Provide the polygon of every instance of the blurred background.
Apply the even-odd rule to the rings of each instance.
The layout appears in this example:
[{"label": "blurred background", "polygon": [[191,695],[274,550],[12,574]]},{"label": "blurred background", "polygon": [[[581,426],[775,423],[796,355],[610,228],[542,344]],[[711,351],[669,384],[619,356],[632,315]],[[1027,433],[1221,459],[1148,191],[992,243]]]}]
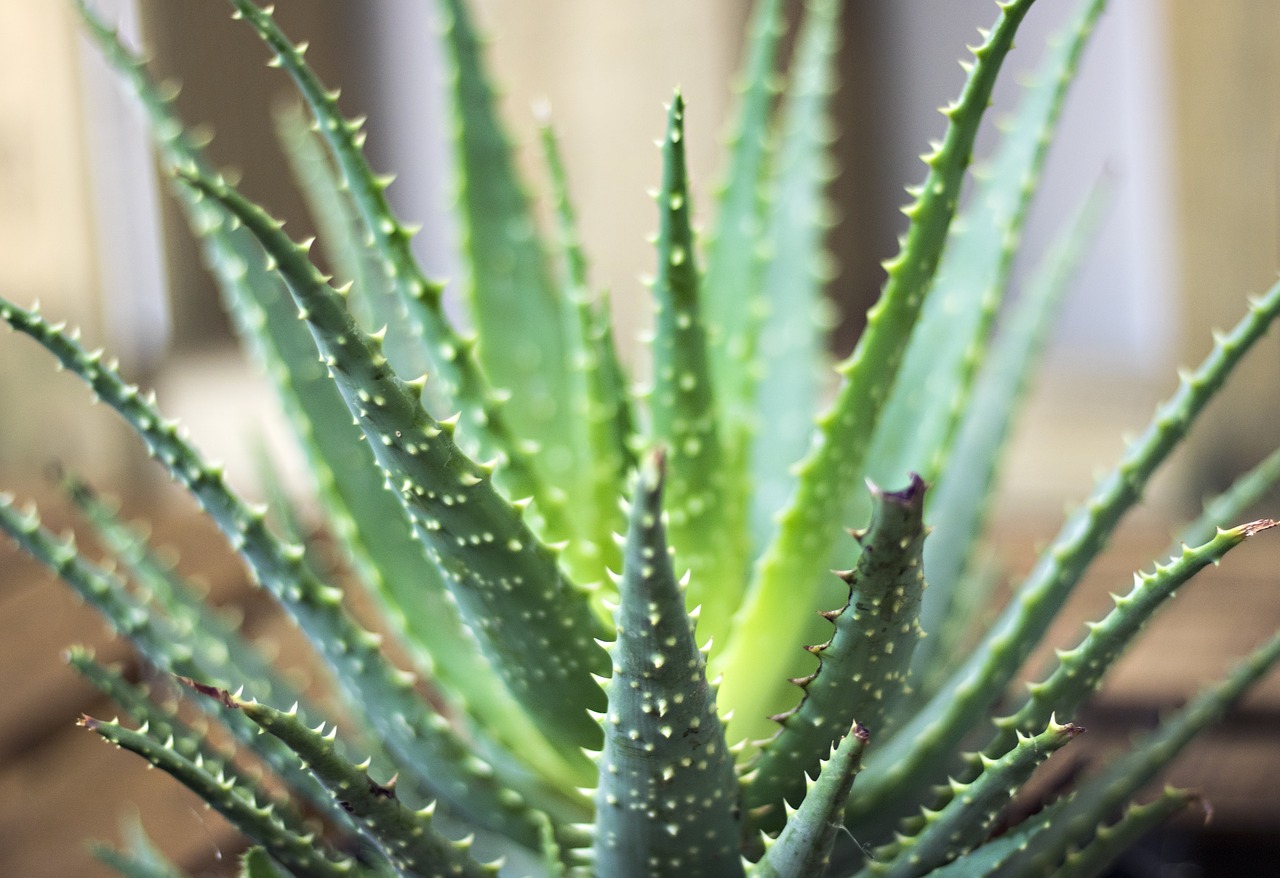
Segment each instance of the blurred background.
[{"label": "blurred background", "polygon": [[[1071,97],[1028,232],[1027,269],[1095,180],[1108,176],[1116,196],[1062,318],[1017,445],[1000,508],[1009,535],[1000,548],[1015,572],[1056,529],[1064,503],[1079,500],[1174,384],[1174,367],[1196,363],[1209,348],[1208,326],[1228,328],[1243,312],[1244,294],[1268,288],[1280,266],[1280,181],[1280,5],[1244,1],[1128,0],[1104,16]],[[82,326],[86,338],[120,356],[125,374],[149,387],[244,491],[255,494],[253,448],[264,441],[290,473],[296,468],[267,387],[241,356],[189,234],[156,176],[138,114],[78,31],[68,4],[0,0],[0,293]],[[662,106],[678,84],[687,96],[690,160],[704,210],[709,206],[748,9],[738,0],[601,4],[578,0],[491,0],[479,4],[515,141],[533,146],[534,102],[547,101],[563,147],[596,285],[610,290],[624,338],[645,328],[651,313],[639,276],[652,270],[647,236],[657,225],[647,190],[657,182]],[[0,875],[96,874],[78,839],[116,836],[121,802],[136,801],[169,851],[195,870],[235,851],[231,834],[166,779],[151,776],[72,725],[79,711],[101,707],[58,658],[70,642],[91,641],[108,657],[128,658],[86,611],[6,543],[0,553]],[[831,343],[838,354],[850,350],[902,227],[903,186],[923,177],[918,156],[944,128],[936,109],[956,94],[963,79],[957,61],[994,15],[990,0],[848,3],[836,115],[839,176],[830,189],[841,222],[829,239],[837,274],[830,291],[843,317]],[[352,4],[291,0],[277,14],[328,84],[342,84],[344,111],[370,115],[368,149],[376,169],[400,175],[388,194],[403,218],[422,223],[418,253],[435,277],[452,276],[453,230],[445,219],[451,194],[440,64],[431,39],[432,4],[421,0]],[[44,473],[59,461],[121,498],[128,513],[155,521],[158,537],[181,548],[183,568],[205,575],[218,601],[245,594],[243,574],[116,420],[24,338],[0,335],[0,487],[38,500],[52,524],[70,520]],[[182,81],[179,106],[190,123],[210,126],[214,159],[242,172],[246,191],[288,219],[295,238],[310,226],[274,140],[271,110],[290,98],[286,76],[264,68],[265,51],[222,3],[104,0],[95,4],[151,55],[156,74]],[[1280,625],[1274,573],[1280,554],[1263,538],[1159,620],[1144,647],[1125,661],[1096,708],[1102,731],[1173,704]],[[1249,362],[1119,538],[1114,561],[1102,564],[1060,634],[1062,643],[1164,545],[1171,528],[1198,509],[1199,499],[1280,445],[1280,348],[1272,341]],[[1182,782],[1204,784],[1218,811],[1210,833],[1181,824],[1158,845],[1210,846],[1280,845],[1280,687],[1273,678],[1216,740],[1191,754]],[[1018,71],[1033,69],[1044,41],[1075,3],[1043,0],[1028,17],[993,117],[1016,101]],[[246,622],[274,638],[279,621],[250,594]],[[535,192],[545,191],[535,148],[526,162]],[[644,350],[634,345],[627,356],[642,371]]]}]

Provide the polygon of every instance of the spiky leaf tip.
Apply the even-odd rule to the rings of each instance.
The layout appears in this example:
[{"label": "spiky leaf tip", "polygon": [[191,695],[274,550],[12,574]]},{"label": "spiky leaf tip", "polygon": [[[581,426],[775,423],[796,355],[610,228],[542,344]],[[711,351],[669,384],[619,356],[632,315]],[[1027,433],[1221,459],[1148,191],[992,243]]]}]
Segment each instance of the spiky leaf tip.
[{"label": "spiky leaf tip", "polygon": [[609,701],[596,802],[597,823],[593,854],[598,874],[614,876],[734,876],[742,873],[739,855],[740,804],[733,762],[715,706],[714,691],[706,679],[704,658],[694,640],[692,623],[684,608],[684,595],[672,572],[661,508],[663,457],[658,453],[641,469],[632,503],[617,614],[617,638],[610,648],[614,667],[606,689]]},{"label": "spiky leaf tip", "polygon": [[882,726],[888,708],[904,694],[913,650],[922,637],[917,620],[925,584],[921,561],[927,529],[922,521],[927,486],[917,475],[903,491],[887,492],[872,484],[873,515],[870,527],[855,534],[862,548],[855,568],[839,574],[849,587],[848,601],[840,610],[823,614],[836,626],[830,641],[810,649],[820,660],[818,671],[797,681],[805,693],[798,708],[776,717],[782,728],[764,744],[743,782],[746,809],[758,818],[762,829],[775,833],[783,825],[782,801],[796,802],[803,793],[805,779],[855,719],[873,732]]}]

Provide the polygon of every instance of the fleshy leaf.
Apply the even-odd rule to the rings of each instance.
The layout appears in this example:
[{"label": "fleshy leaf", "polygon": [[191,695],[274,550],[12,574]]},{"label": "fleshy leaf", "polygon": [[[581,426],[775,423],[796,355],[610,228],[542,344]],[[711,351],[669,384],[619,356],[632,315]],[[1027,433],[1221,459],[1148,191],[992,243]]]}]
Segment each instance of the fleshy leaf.
[{"label": "fleshy leaf", "polygon": [[1016,115],[1006,124],[997,154],[977,174],[978,184],[969,203],[951,227],[949,241],[880,422],[868,459],[867,475],[877,482],[895,484],[914,471],[931,484],[938,478],[973,385],[976,369],[981,365],[993,322],[1009,287],[1009,278],[1030,202],[1035,193],[1066,93],[1105,0],[1085,0],[1050,47],[1026,92]]},{"label": "fleshy leaf", "polygon": [[[926,545],[925,558],[931,585],[922,604],[921,625],[927,635],[914,659],[919,673],[912,684],[927,696],[942,678],[953,656],[950,649],[975,620],[963,610],[967,595],[958,594],[972,588],[970,564],[987,520],[990,500],[996,486],[1000,462],[1020,405],[1024,400],[1070,280],[1074,277],[1086,243],[1093,238],[1106,194],[1105,188],[1094,188],[1078,213],[1065,223],[1062,232],[1015,304],[983,365],[949,451],[945,468],[938,474],[927,517],[938,535]],[[981,600],[971,600],[968,606],[985,607]]]},{"label": "fleshy leaf", "polygon": [[266,732],[285,743],[333,794],[342,808],[353,815],[356,823],[400,873],[425,876],[468,876],[478,878],[495,875],[497,869],[481,866],[468,853],[470,842],[450,842],[431,824],[435,803],[415,812],[409,809],[397,798],[394,776],[387,784],[374,781],[365,766],[356,765],[343,757],[335,747],[336,727],[325,733],[323,722],[318,729],[311,729],[302,722],[296,710],[285,712],[256,701],[246,701],[227,692],[196,684],[197,690],[218,700],[226,707],[240,710]]},{"label": "fleshy leaf", "polygon": [[529,198],[517,174],[514,152],[497,114],[497,102],[482,61],[481,43],[473,24],[469,4],[456,0],[441,0],[442,42],[452,64],[450,75],[456,127],[456,166],[459,176],[457,216],[462,224],[462,244],[469,270],[468,296],[479,339],[477,354],[484,371],[496,385],[510,394],[506,409],[516,434],[538,446],[537,466],[551,485],[577,485],[580,464],[573,435],[574,420],[565,408],[571,384],[566,340],[566,304],[557,296]]},{"label": "fleshy leaf", "polygon": [[[380,652],[381,638],[359,626],[343,608],[341,592],[319,581],[304,562],[303,548],[279,541],[265,526],[265,510],[251,508],[230,489],[221,470],[206,463],[174,423],[165,419],[137,388],[124,382],[112,364],[104,363],[101,353],[89,354],[69,335],[38,315],[0,299],[0,319],[41,344],[130,424],[176,481],[185,486],[238,550],[258,582],[278,600],[330,666],[347,699],[363,708],[364,714],[407,771],[413,771],[431,789],[478,821],[535,847],[540,827],[524,800],[500,788],[489,766],[471,755],[455,731],[438,717],[413,689],[413,679],[396,670]],[[77,554],[55,545],[45,550],[49,563],[66,578],[68,565],[80,562]],[[545,805],[574,807],[553,795]],[[19,520],[16,539],[31,536]]]},{"label": "fleshy leaf", "polygon": [[746,570],[738,516],[739,510],[726,482],[725,459],[702,319],[695,243],[691,223],[692,210],[685,163],[684,101],[678,92],[669,107],[666,132],[663,142],[663,180],[658,194],[659,222],[656,275],[653,286],[657,310],[653,355],[654,381],[649,401],[654,441],[667,448],[667,495],[668,533],[678,566],[690,572],[687,600],[691,606],[701,606],[699,637],[717,642],[728,625],[736,589]]},{"label": "fleshy leaf", "polygon": [[1280,661],[1280,634],[1276,634],[1260,646],[1219,682],[1207,689],[1178,711],[1163,720],[1156,730],[1136,742],[1130,750],[1107,765],[1102,771],[1082,782],[1070,798],[1051,807],[1058,809],[1051,824],[1034,843],[1010,858],[1002,875],[1013,876],[1042,873],[1059,862],[1071,848],[1087,845],[1097,828],[1172,762],[1187,744],[1212,723],[1217,721],[1249,688]]},{"label": "fleshy leaf", "polygon": [[[950,123],[942,143],[925,158],[929,173],[906,212],[911,221],[898,256],[886,263],[888,280],[853,354],[837,367],[842,382],[832,407],[818,418],[815,442],[799,469],[797,488],[780,519],[780,529],[758,564],[730,641],[713,666],[723,673],[722,704],[734,713],[734,737],[767,735],[767,717],[788,705],[783,681],[770,685],[778,661],[784,661],[809,638],[807,628],[812,613],[834,602],[822,585],[835,556],[849,511],[851,493],[839,489],[858,480],[878,415],[891,386],[938,261],[971,154],[974,139],[1004,57],[1011,48],[1014,34],[1033,0],[1016,0],[1001,6],[998,21],[983,44],[974,50],[975,60],[958,101],[943,111]],[[806,672],[798,662],[783,671]]]},{"label": "fleshy leaf", "polygon": [[767,841],[765,855],[750,873],[753,878],[804,878],[825,873],[836,837],[843,828],[843,811],[861,763],[861,756],[870,736],[864,727],[856,723],[823,764],[817,780],[809,780],[799,808],[789,808],[785,827],[774,841]]},{"label": "fleshy leaf", "polygon": [[114,744],[137,754],[180,781],[218,811],[240,830],[269,850],[272,856],[292,871],[317,878],[339,878],[353,874],[354,861],[331,850],[303,827],[285,822],[279,812],[269,805],[260,804],[254,793],[207,769],[198,762],[189,760],[143,732],[126,728],[117,723],[82,715],[79,724]]},{"label": "fleshy leaf", "polygon": [[[519,749],[531,764],[546,768],[563,762],[513,702],[469,632],[465,631],[438,571],[427,560],[423,545],[415,540],[399,499],[385,489],[385,481],[338,391],[317,360],[314,343],[287,291],[275,276],[261,268],[261,249],[253,237],[210,199],[199,200],[189,187],[177,186],[176,193],[203,246],[239,332],[273,380],[308,461],[319,494],[348,556],[366,584],[380,597],[388,623],[404,637],[414,657],[458,707],[472,715],[492,735]],[[105,56],[137,95],[147,115],[156,146],[167,165],[206,168],[201,152],[173,114],[171,103],[147,78],[142,63],[122,46],[114,33],[83,4],[77,4],[89,32]],[[207,679],[222,679],[208,668],[201,671],[181,671]]]},{"label": "fleshy leaf", "polygon": [[920,794],[922,785],[939,780],[952,756],[955,741],[981,722],[982,713],[995,702],[1120,520],[1140,498],[1151,475],[1179,443],[1197,417],[1240,360],[1265,333],[1280,311],[1280,287],[1278,283],[1261,298],[1250,302],[1247,315],[1228,333],[1216,336],[1213,349],[1196,370],[1184,373],[1173,396],[1158,408],[1148,428],[1131,443],[1116,468],[1099,482],[1092,495],[1067,521],[973,654],[956,668],[930,701],[873,753],[864,772],[850,818],[857,821],[874,812],[881,816],[896,810],[885,805],[890,800],[910,801]]},{"label": "fleshy leaf", "polygon": [[617,639],[610,649],[614,667],[606,689],[609,699],[596,800],[594,866],[600,876],[741,876],[740,854],[740,805],[734,766],[716,710],[714,690],[705,677],[705,658],[697,647],[681,589],[674,578],[662,520],[662,459],[660,455],[640,471],[631,510],[617,616]]},{"label": "fleshy leaf", "polygon": [[829,642],[809,649],[820,658],[816,674],[796,681],[805,690],[800,706],[776,718],[782,725],[775,736],[763,744],[754,765],[743,780],[745,807],[766,831],[775,832],[782,828],[784,801],[798,803],[805,790],[805,777],[815,775],[818,762],[831,749],[854,720],[870,731],[880,725],[889,707],[903,694],[913,651],[921,636],[917,618],[925,584],[921,561],[925,532],[922,518],[926,494],[924,484],[917,476],[902,492],[885,492],[872,486],[874,513],[868,530],[857,534],[862,550],[855,568],[840,575],[850,587],[848,602],[839,610],[825,614],[836,628]]},{"label": "fleshy leaf", "polygon": [[798,35],[790,80],[780,107],[775,162],[762,188],[768,193],[762,246],[768,258],[759,270],[759,303],[734,301],[735,310],[757,318],[748,358],[737,379],[755,394],[749,474],[752,495],[749,515],[753,552],[761,552],[776,528],[775,517],[789,499],[795,484],[793,468],[809,449],[812,413],[819,410],[825,396],[828,362],[825,356],[829,306],[821,294],[831,272],[823,243],[834,216],[824,194],[834,173],[829,153],[834,136],[827,108],[834,88],[842,4],[829,0],[810,0]]},{"label": "fleshy leaf", "polygon": [[1069,723],[1062,726],[1051,719],[1046,729],[1033,736],[1019,735],[1015,746],[996,761],[983,757],[983,773],[966,785],[951,780],[952,799],[942,810],[925,812],[923,824],[913,836],[900,836],[895,842],[877,849],[858,877],[887,876],[894,878],[913,878],[945,864],[979,845],[1014,793],[1023,786],[1038,765],[1084,730]]},{"label": "fleshy leaf", "polygon": [[[381,351],[380,339],[358,329],[341,296],[309,261],[306,247],[295,244],[281,230],[281,225],[220,180],[197,175],[188,181],[226,206],[258,237],[289,288],[350,411],[362,428],[389,483],[394,486],[419,536],[442,571],[464,617],[480,639],[514,697],[535,717],[550,739],[583,747],[597,743],[599,731],[585,711],[604,704],[591,674],[604,670],[604,655],[591,637],[597,629],[584,595],[559,571],[554,554],[527,527],[520,512],[493,488],[490,468],[473,462],[454,444],[451,424],[436,421],[421,407],[420,390],[394,376]],[[555,620],[565,636],[549,638],[528,620]]]}]

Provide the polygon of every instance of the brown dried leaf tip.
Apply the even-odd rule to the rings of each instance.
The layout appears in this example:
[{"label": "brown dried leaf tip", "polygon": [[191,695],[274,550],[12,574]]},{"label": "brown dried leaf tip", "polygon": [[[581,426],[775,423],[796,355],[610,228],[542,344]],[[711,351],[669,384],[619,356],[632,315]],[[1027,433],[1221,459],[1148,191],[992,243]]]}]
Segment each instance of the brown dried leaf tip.
[{"label": "brown dried leaf tip", "polygon": [[1276,526],[1278,522],[1271,519],[1260,519],[1242,526],[1245,537],[1251,537],[1263,531],[1267,530]]},{"label": "brown dried leaf tip", "polygon": [[182,684],[187,686],[199,693],[219,701],[226,707],[232,709],[237,709],[241,706],[235,701],[232,695],[228,690],[201,683],[189,677],[178,676],[177,678]]}]

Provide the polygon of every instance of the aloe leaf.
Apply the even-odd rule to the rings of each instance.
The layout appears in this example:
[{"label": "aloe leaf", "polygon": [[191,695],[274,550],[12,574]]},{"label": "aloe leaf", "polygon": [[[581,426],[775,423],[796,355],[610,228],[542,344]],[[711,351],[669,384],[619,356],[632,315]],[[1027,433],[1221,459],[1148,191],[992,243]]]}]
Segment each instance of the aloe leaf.
[{"label": "aloe leaf", "polygon": [[[751,506],[749,516],[754,551],[760,551],[774,531],[776,512],[784,507],[796,485],[792,468],[809,449],[812,413],[822,408],[828,366],[825,357],[829,307],[822,294],[829,270],[823,243],[833,215],[824,193],[834,173],[829,148],[834,137],[827,107],[834,89],[835,57],[839,47],[841,4],[832,0],[810,0],[797,40],[790,81],[781,108],[775,160],[763,187],[768,191],[763,242],[768,259],[760,269],[758,326],[751,340],[749,367],[737,369],[754,394],[756,440],[750,447]],[[751,304],[735,302],[736,310],[750,315],[755,309]]]},{"label": "aloe leaf", "polygon": [[1104,186],[1093,189],[1075,215],[1069,219],[1023,293],[985,361],[966,411],[961,417],[944,472],[939,472],[928,515],[937,535],[925,547],[925,563],[931,586],[922,604],[921,625],[928,635],[917,651],[914,667],[921,673],[920,688],[930,694],[952,657],[945,644],[956,641],[955,629],[968,630],[973,620],[958,601],[966,600],[958,593],[971,587],[969,567],[980,535],[985,527],[1002,454],[1016,416],[1025,397],[1065,293],[1088,243],[1093,238],[1108,193]]},{"label": "aloe leaf", "polygon": [[799,467],[797,489],[782,514],[777,535],[760,560],[736,623],[734,636],[717,660],[714,669],[723,673],[722,704],[735,713],[734,735],[756,736],[766,733],[767,717],[786,705],[785,681],[769,684],[778,660],[786,661],[807,637],[806,626],[813,612],[833,602],[821,586],[836,551],[851,501],[844,487],[858,480],[878,414],[891,388],[908,338],[929,287],[953,215],[979,123],[988,104],[996,76],[1019,24],[1034,0],[1017,0],[1002,6],[995,26],[975,54],[969,77],[957,102],[944,110],[950,123],[943,141],[925,159],[929,174],[906,212],[911,221],[898,256],[886,263],[888,278],[880,299],[868,314],[868,324],[853,353],[837,367],[842,382],[832,407],[818,418],[815,444]]},{"label": "aloe leaf", "polygon": [[1050,878],[1093,878],[1104,873],[1117,857],[1134,846],[1142,837],[1174,815],[1201,800],[1199,794],[1191,791],[1168,788],[1156,799],[1144,805],[1131,805],[1116,823],[1098,828],[1097,834],[1086,847],[1069,855],[1064,863],[1051,874]]},{"label": "aloe leaf", "polygon": [[1260,520],[1220,532],[1212,540],[1196,548],[1184,547],[1180,555],[1155,568],[1154,572],[1135,574],[1133,588],[1124,597],[1112,596],[1116,607],[1099,622],[1087,624],[1088,634],[1075,648],[1058,652],[1058,666],[1047,679],[1028,685],[1029,697],[1017,713],[995,720],[998,733],[985,752],[990,755],[1006,752],[1016,734],[1040,726],[1051,715],[1072,716],[1084,700],[1096,690],[1103,676],[1139,632],[1141,628],[1174,593],[1198,572],[1210,564],[1217,564],[1227,553],[1250,537],[1276,526],[1276,521]]},{"label": "aloe leaf", "polygon": [[[129,639],[152,666],[174,673],[199,674],[208,671],[213,678],[226,672],[225,661],[215,648],[211,655],[186,643],[186,630],[167,617],[152,611],[143,601],[129,594],[122,578],[87,560],[79,551],[72,536],[59,538],[43,527],[35,509],[17,510],[11,496],[0,494],[0,531],[4,531],[26,552],[51,570],[74,590],[78,596],[102,615],[115,632]],[[292,757],[277,747],[262,746],[258,735],[243,724],[231,726],[241,741],[253,749],[294,786],[323,808],[328,800],[305,773],[298,770]],[[199,645],[203,642],[198,637],[193,643]]]},{"label": "aloe leaf", "polygon": [[1276,634],[1252,652],[1223,679],[1205,690],[1185,706],[1162,721],[1157,729],[1134,744],[1129,751],[1112,761],[1100,772],[1084,781],[1070,798],[1057,806],[1059,810],[1050,826],[1034,844],[1010,858],[1003,874],[1013,876],[1045,872],[1061,861],[1071,848],[1085,846],[1098,827],[1171,763],[1188,743],[1223,715],[1247,690],[1280,661],[1280,634]]},{"label": "aloe leaf", "polygon": [[[205,246],[205,256],[216,274],[239,332],[273,379],[316,479],[316,487],[347,553],[364,582],[378,594],[392,629],[401,633],[418,665],[430,674],[452,701],[508,747],[518,744],[522,755],[535,765],[555,765],[561,762],[514,702],[461,622],[436,568],[428,562],[422,544],[415,540],[399,500],[385,488],[384,479],[339,393],[316,358],[314,342],[278,278],[260,269],[261,249],[248,230],[233,227],[213,200],[198,201],[187,186],[179,186],[176,193]],[[82,2],[77,4],[88,30],[105,56],[138,96],[148,118],[157,147],[167,164],[206,167],[200,151],[174,115],[168,99],[148,80],[142,64]],[[213,673],[194,673],[208,680]]]},{"label": "aloe leaf", "polygon": [[381,851],[399,873],[426,876],[468,876],[480,878],[497,874],[496,868],[482,866],[469,855],[470,841],[452,842],[443,836],[433,824],[434,803],[418,811],[409,810],[397,797],[394,777],[387,783],[379,783],[370,776],[367,765],[358,765],[344,758],[335,747],[336,725],[326,734],[323,722],[318,729],[310,729],[300,719],[297,710],[281,711],[260,702],[239,698],[224,690],[193,683],[196,690],[217,700],[226,707],[241,711],[265,731],[288,746],[332,793],[342,808],[352,814],[364,833]]},{"label": "aloe leaf", "polygon": [[640,470],[630,512],[617,618],[617,640],[611,645],[612,675],[605,687],[608,695],[604,748],[599,758],[594,855],[596,874],[620,877],[646,875],[730,876],[743,874],[739,852],[741,823],[734,763],[716,710],[714,690],[705,677],[705,657],[694,641],[693,626],[672,569],[662,519],[663,458],[659,455]]},{"label": "aloe leaf", "polygon": [[927,878],[969,878],[976,875],[992,878],[1002,864],[1018,851],[1034,843],[1036,836],[1048,826],[1054,812],[1051,806],[1034,815],[998,837],[988,841],[968,854],[927,873]]},{"label": "aloe leaf", "polygon": [[94,535],[128,571],[146,604],[172,621],[191,657],[192,664],[181,668],[165,668],[180,673],[199,673],[203,679],[214,680],[225,686],[245,687],[269,697],[290,701],[298,700],[298,693],[259,651],[242,637],[234,621],[216,614],[173,569],[155,556],[143,537],[118,519],[115,513],[84,484],[73,476],[68,475],[63,478],[63,487],[93,528]]},{"label": "aloe leaf", "polygon": [[[227,748],[217,749],[209,743],[206,730],[195,730],[181,719],[174,708],[163,707],[152,695],[149,688],[130,683],[125,679],[118,669],[104,666],[95,661],[91,652],[81,648],[73,648],[68,651],[67,662],[96,689],[108,698],[135,722],[146,727],[151,737],[168,742],[169,747],[186,759],[208,765],[217,765],[228,779],[250,785],[250,778],[239,770],[233,760],[234,753]],[[281,808],[280,800],[272,797],[276,807]]]},{"label": "aloe leaf", "polygon": [[627,476],[635,466],[636,427],[629,387],[614,341],[608,297],[591,295],[585,256],[582,251],[560,151],[548,118],[543,119],[539,130],[551,185],[558,237],[556,250],[560,258],[564,300],[572,307],[575,329],[567,335],[576,390],[572,395],[573,421],[581,425],[581,460],[586,461],[583,476],[586,483],[580,500],[571,507],[579,537],[568,553],[582,556],[570,570],[592,570],[598,576],[608,569],[620,569],[621,554],[612,536],[624,530],[625,521],[617,500],[624,492]]},{"label": "aloe leaf", "polygon": [[1280,449],[1278,449],[1250,470],[1238,477],[1229,488],[1205,503],[1202,513],[1195,521],[1186,526],[1177,539],[1176,543],[1192,545],[1209,540],[1223,522],[1239,519],[1252,506],[1264,497],[1280,480]]},{"label": "aloe leaf", "polygon": [[1229,333],[1216,335],[1212,351],[1196,370],[1183,373],[1174,395],[1159,407],[1147,429],[1132,442],[1115,469],[1101,480],[1090,497],[1067,521],[971,656],[958,666],[929,702],[889,738],[869,759],[850,818],[856,822],[872,812],[887,813],[886,801],[910,794],[907,789],[941,775],[953,749],[953,742],[980,722],[984,711],[995,701],[1039,639],[1119,520],[1140,498],[1149,478],[1175,447],[1239,361],[1264,334],[1280,311],[1279,283],[1259,299],[1249,302],[1248,313]]},{"label": "aloe leaf", "polygon": [[699,277],[691,219],[692,212],[685,161],[683,97],[677,92],[669,108],[663,147],[663,177],[658,195],[659,221],[657,267],[653,288],[657,309],[653,354],[653,387],[649,398],[654,442],[666,447],[668,534],[679,566],[690,571],[688,599],[690,606],[701,606],[699,637],[717,642],[727,626],[735,602],[733,584],[742,580],[744,560],[730,506],[735,500],[726,481],[718,412],[708,364],[706,339],[700,311]]},{"label": "aloe leaf", "polygon": [[946,248],[890,397],[879,422],[868,460],[867,473],[876,482],[894,484],[916,471],[931,485],[937,480],[968,399],[995,318],[1009,284],[1012,263],[1064,101],[1093,27],[1105,4],[1104,0],[1084,0],[1049,48],[1014,117],[1008,121],[997,154],[976,175],[979,182],[968,205],[952,225]]},{"label": "aloe leaf", "polygon": [[752,429],[754,393],[745,364],[751,361],[757,318],[753,313],[759,289],[759,267],[765,255],[759,250],[765,224],[764,183],[770,148],[770,122],[772,107],[781,85],[776,69],[779,44],[786,29],[785,5],[779,0],[760,0],[755,6],[749,28],[746,59],[736,87],[739,95],[728,143],[729,154],[722,185],[718,188],[716,217],[706,242],[706,269],[703,281],[706,325],[710,340],[709,357],[715,388],[722,405],[727,437],[736,437]]},{"label": "aloe leaf", "polygon": [[[205,463],[174,422],[165,420],[151,403],[120,377],[114,366],[103,362],[101,352],[87,354],[73,338],[36,314],[0,299],[0,319],[45,346],[66,369],[82,379],[132,426],[172,477],[191,492],[248,564],[257,581],[277,599],[332,668],[345,696],[360,707],[383,740],[400,758],[402,770],[414,772],[431,789],[481,823],[531,846],[537,846],[538,822],[525,803],[504,792],[486,765],[471,756],[457,734],[437,717],[412,689],[412,677],[395,670],[379,651],[380,637],[359,627],[342,607],[342,592],[317,580],[304,562],[302,547],[279,542],[265,526],[265,510],[249,508],[227,485],[222,470]],[[32,546],[30,528],[19,518],[14,538],[68,579],[81,575],[77,556],[58,544]],[[556,802],[553,797],[547,804],[573,808],[571,803]],[[92,580],[90,589],[103,587]]]},{"label": "aloe leaf", "polygon": [[245,851],[241,858],[240,878],[290,878],[286,874],[281,872],[264,847],[254,846]]},{"label": "aloe leaf", "polygon": [[[892,876],[896,878],[912,878],[923,875],[978,846],[1014,793],[1023,786],[1038,765],[1084,730],[1069,723],[1062,725],[1051,719],[1044,731],[1032,736],[1019,734],[1015,747],[998,759],[982,758],[983,772],[968,785],[951,780],[952,800],[938,812],[925,811],[923,824],[917,833],[875,850],[867,865],[858,873],[859,878],[871,876]],[[983,815],[981,819],[974,819],[974,813]]]},{"label": "aloe leaf", "polygon": [[[540,524],[547,539],[558,540],[568,536],[564,494],[540,476],[527,443],[516,438],[531,435],[511,429],[502,405],[475,357],[475,341],[465,339],[455,331],[441,307],[441,287],[426,278],[410,251],[411,230],[394,216],[384,196],[391,180],[374,175],[361,152],[363,120],[345,120],[337,105],[337,93],[326,90],[304,60],[304,46],[292,43],[279,28],[271,14],[248,0],[230,0],[238,17],[244,18],[274,54],[270,64],[287,70],[315,118],[372,239],[372,249],[380,255],[386,275],[425,338],[433,367],[433,390],[443,400],[457,406],[463,429],[460,437],[478,457],[497,457],[505,462],[498,480],[511,497],[518,499],[533,498],[537,504],[531,521]],[[545,445],[537,460],[556,456]]]},{"label": "aloe leaf", "polygon": [[387,326],[386,348],[388,359],[399,374],[420,374],[428,369],[428,360],[422,338],[413,332],[414,324],[403,301],[399,300],[376,259],[371,258],[360,214],[331,161],[320,136],[311,126],[304,110],[294,103],[287,103],[275,113],[276,133],[295,180],[308,205],[309,213],[316,225],[318,237],[337,275],[352,284],[350,299],[353,312],[367,330]]},{"label": "aloe leaf", "polygon": [[91,848],[94,857],[126,878],[187,878],[186,874],[174,864],[157,848],[146,834],[135,814],[133,819],[124,823],[125,849],[117,849],[101,843],[92,843]]},{"label": "aloe leaf", "polygon": [[886,492],[872,486],[874,513],[868,530],[855,534],[863,548],[855,568],[840,575],[849,586],[848,600],[840,610],[825,614],[836,628],[829,642],[809,649],[819,657],[819,668],[813,675],[796,681],[805,691],[800,706],[776,718],[782,725],[775,736],[763,744],[754,764],[743,780],[745,806],[765,831],[775,832],[782,828],[784,801],[798,803],[805,791],[805,778],[815,774],[819,763],[854,720],[869,730],[878,728],[888,708],[902,695],[913,651],[921,636],[916,619],[925,585],[921,562],[925,531],[922,519],[925,500],[925,485],[917,476],[903,492]]},{"label": "aloe leaf", "polygon": [[[185,179],[230,210],[257,236],[290,289],[353,416],[359,422],[390,484],[394,485],[418,535],[440,567],[469,627],[477,633],[511,692],[553,740],[586,747],[598,741],[599,729],[583,709],[604,704],[591,673],[604,670],[604,655],[592,638],[597,628],[584,596],[558,569],[555,555],[530,532],[519,511],[497,493],[490,480],[493,467],[473,463],[453,443],[451,423],[436,421],[420,406],[421,384],[407,384],[389,371],[378,337],[360,331],[345,306],[344,296],[329,286],[307,257],[307,248],[293,243],[281,230],[281,225],[220,180],[195,174]],[[528,619],[558,620],[566,636],[547,639]]]},{"label": "aloe leaf", "polygon": [[305,828],[288,820],[272,806],[259,803],[256,791],[214,773],[197,761],[189,760],[168,746],[149,737],[144,730],[132,730],[117,724],[82,715],[79,723],[113,744],[138,754],[188,787],[248,836],[264,846],[276,860],[292,871],[318,878],[346,876],[353,874],[354,861],[333,851]]},{"label": "aloe leaf", "polygon": [[825,873],[837,835],[843,828],[843,811],[861,763],[861,757],[870,736],[866,729],[855,722],[852,728],[833,750],[830,758],[823,763],[816,780],[808,780],[800,806],[795,809],[788,808],[786,824],[776,840],[766,841],[765,855],[750,873],[753,878],[802,878]]},{"label": "aloe leaf", "polygon": [[454,66],[450,76],[457,134],[456,165],[459,175],[459,207],[472,313],[480,340],[478,355],[484,370],[494,383],[510,393],[508,409],[517,434],[535,442],[541,449],[538,460],[552,485],[575,485],[579,462],[571,433],[573,420],[563,406],[571,386],[564,304],[557,297],[529,198],[517,176],[514,152],[497,113],[496,98],[483,64],[481,47],[467,3],[454,0],[439,3],[443,21],[442,39]]}]

